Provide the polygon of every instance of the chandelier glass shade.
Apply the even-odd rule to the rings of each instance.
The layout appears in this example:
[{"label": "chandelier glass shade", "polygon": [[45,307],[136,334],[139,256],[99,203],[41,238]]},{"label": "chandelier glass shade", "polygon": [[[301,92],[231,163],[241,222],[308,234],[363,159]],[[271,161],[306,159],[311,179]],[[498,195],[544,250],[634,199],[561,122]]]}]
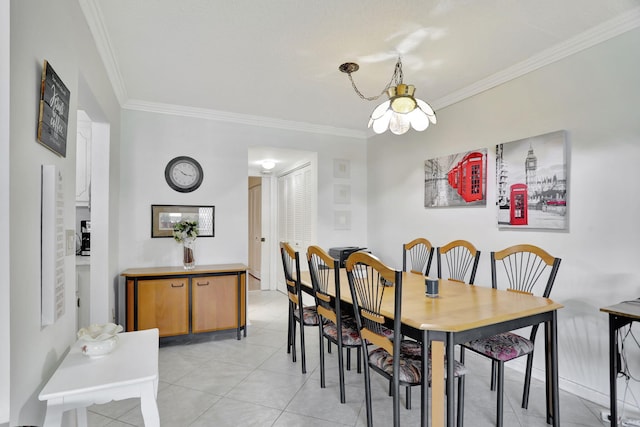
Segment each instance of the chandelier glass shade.
[{"label": "chandelier glass shade", "polygon": [[379,98],[382,94],[386,93],[389,99],[383,102],[373,110],[368,125],[375,133],[380,134],[388,130],[397,135],[404,134],[411,128],[417,131],[424,131],[429,125],[437,123],[436,115],[431,106],[424,101],[414,97],[415,87],[403,83],[402,64],[399,57],[392,78],[389,83],[379,95],[372,97],[365,97],[356,87],[351,74],[359,69],[358,63],[346,63],[339,66],[340,71],[347,73],[354,89],[361,98],[367,100],[374,100]]},{"label": "chandelier glass shade", "polygon": [[417,131],[422,131],[426,130],[430,123],[437,124],[436,114],[431,107],[425,102],[412,96],[415,90],[413,85],[400,84],[395,87],[390,87],[387,91],[389,98],[373,110],[369,122],[368,127],[373,129],[375,133],[379,134],[383,133],[389,129],[393,133],[399,135],[407,132],[411,128]]}]

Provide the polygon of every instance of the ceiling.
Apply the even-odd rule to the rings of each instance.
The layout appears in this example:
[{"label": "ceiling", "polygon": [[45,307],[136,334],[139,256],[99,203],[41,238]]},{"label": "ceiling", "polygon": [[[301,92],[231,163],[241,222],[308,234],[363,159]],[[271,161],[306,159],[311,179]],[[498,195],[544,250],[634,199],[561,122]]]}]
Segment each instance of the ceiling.
[{"label": "ceiling", "polygon": [[79,0],[120,102],[124,108],[170,112],[259,125],[365,137],[369,115],[377,103],[359,99],[346,76],[337,69],[342,62],[357,62],[361,69],[352,75],[360,91],[367,96],[378,95],[390,79],[398,56],[402,56],[404,83],[416,85],[416,96],[430,103],[436,111],[475,94],[627,31],[640,26],[640,0],[343,0],[304,1],[300,0],[179,0]]}]

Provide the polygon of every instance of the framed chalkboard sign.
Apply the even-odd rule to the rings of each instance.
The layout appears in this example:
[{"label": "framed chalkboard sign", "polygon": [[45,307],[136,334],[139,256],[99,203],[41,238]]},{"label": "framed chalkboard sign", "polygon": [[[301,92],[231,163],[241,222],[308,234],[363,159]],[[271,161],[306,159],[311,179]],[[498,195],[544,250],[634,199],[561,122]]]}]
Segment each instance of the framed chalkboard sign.
[{"label": "framed chalkboard sign", "polygon": [[62,157],[66,157],[66,143],[69,113],[69,108],[70,92],[50,65],[46,59],[43,65],[37,134],[37,140],[46,147]]}]

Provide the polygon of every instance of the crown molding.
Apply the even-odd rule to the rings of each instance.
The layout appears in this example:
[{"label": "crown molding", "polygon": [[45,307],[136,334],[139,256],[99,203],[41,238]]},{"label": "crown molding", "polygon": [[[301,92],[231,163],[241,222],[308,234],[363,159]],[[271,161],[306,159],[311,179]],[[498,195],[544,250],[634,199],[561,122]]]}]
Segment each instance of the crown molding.
[{"label": "crown molding", "polygon": [[125,109],[196,118],[245,125],[256,126],[291,131],[295,131],[362,139],[366,139],[366,132],[357,130],[320,125],[308,123],[282,120],[259,116],[233,113],[202,108],[188,107],[177,105],[152,102],[140,100],[129,100],[121,107]]},{"label": "crown molding", "polygon": [[564,42],[560,43],[529,58],[466,87],[451,93],[430,103],[434,109],[441,109],[490,89],[560,60],[634,29],[640,27],[640,6],[627,12],[615,18],[590,29]]},{"label": "crown molding", "polygon": [[[368,133],[364,131],[298,122],[198,108],[129,99],[124,81],[121,74],[97,0],[78,0],[82,9],[117,98],[122,108],[134,110],[201,118],[211,120],[294,131],[315,133],[363,139],[367,139]],[[429,103],[436,111],[515,79],[543,67],[629,31],[640,27],[640,6],[541,52],[523,61]]]},{"label": "crown molding", "polygon": [[95,42],[96,47],[105,67],[109,79],[119,103],[121,106],[127,101],[128,97],[125,83],[120,72],[120,69],[113,51],[109,36],[106,28],[101,10],[96,0],[78,0]]}]

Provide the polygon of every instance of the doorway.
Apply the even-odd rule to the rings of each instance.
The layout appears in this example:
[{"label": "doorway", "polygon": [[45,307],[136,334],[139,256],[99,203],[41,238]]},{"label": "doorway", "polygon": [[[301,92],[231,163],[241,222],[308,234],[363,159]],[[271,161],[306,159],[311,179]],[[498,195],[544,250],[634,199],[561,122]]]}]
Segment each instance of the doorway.
[{"label": "doorway", "polygon": [[111,209],[110,196],[110,124],[107,118],[85,79],[81,73],[78,80],[78,109],[84,110],[91,121],[90,180],[90,207],[91,235],[89,265],[89,280],[88,313],[90,324],[99,323],[116,322],[115,309],[115,287],[109,279],[115,275],[110,269],[110,262],[111,256],[109,247],[110,235],[110,213]]},{"label": "doorway", "polygon": [[76,246],[76,284],[75,288],[76,300],[76,329],[90,326],[90,230],[91,214],[91,147],[92,121],[84,110],[77,110],[76,156],[76,187],[75,196],[76,218],[75,224]]},{"label": "doorway", "polygon": [[[310,230],[308,231],[309,241],[315,241],[316,232],[317,192],[317,153],[313,152],[270,147],[248,147],[249,179],[255,178],[260,180],[260,227],[261,231],[260,242],[260,261],[251,259],[250,263],[260,264],[260,289],[265,290],[284,289],[284,279],[279,249],[281,222],[278,193],[278,178],[304,165],[310,165],[314,179],[312,186],[305,190],[310,192],[309,198],[312,202],[309,210],[312,217]],[[265,159],[273,163],[272,168],[267,169],[262,165],[268,163]],[[251,240],[252,233],[251,228],[248,234]],[[249,248],[250,253],[252,244],[250,241]],[[249,196],[249,204],[251,204],[251,196]],[[306,246],[301,252],[306,251]],[[248,211],[252,211],[251,205]],[[300,264],[306,265],[306,261]]]},{"label": "doorway", "polygon": [[261,261],[262,243],[264,239],[262,232],[262,222],[261,218],[262,206],[262,181],[260,177],[249,177],[249,193],[248,208],[249,212],[248,271],[248,287],[249,291],[261,289]]}]

